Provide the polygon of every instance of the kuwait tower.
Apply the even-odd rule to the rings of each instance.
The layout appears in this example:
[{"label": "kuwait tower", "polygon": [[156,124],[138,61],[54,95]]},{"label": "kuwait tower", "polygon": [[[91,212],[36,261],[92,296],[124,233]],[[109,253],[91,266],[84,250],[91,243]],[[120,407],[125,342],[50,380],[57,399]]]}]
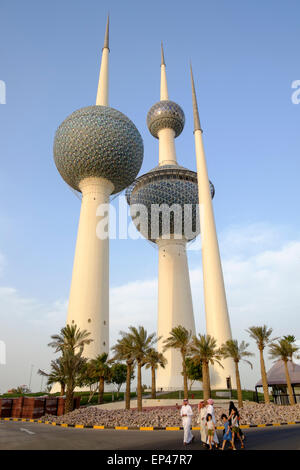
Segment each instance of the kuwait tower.
[{"label": "kuwait tower", "polygon": [[[202,136],[203,131],[201,127],[200,122],[192,69],[191,70],[192,94],[193,105],[195,146],[198,180],[202,251],[202,260],[205,310],[206,316],[206,330],[208,334],[214,337],[217,341],[219,347],[228,340],[232,339],[230,322],[227,303],[222,268],[218,242],[212,202],[210,194],[210,186]],[[233,360],[227,359],[222,361],[223,369],[217,364],[210,368],[210,374],[211,386],[215,389],[225,388],[234,387],[234,382],[235,372]]]},{"label": "kuwait tower", "polygon": [[[179,105],[169,99],[166,76],[166,67],[162,48],[161,61],[161,78],[160,101],[153,105],[147,114],[147,125],[152,136],[159,140],[159,164],[153,169],[138,178],[126,191],[127,201],[130,206],[131,215],[134,223],[143,236],[158,247],[158,316],[157,335],[163,337],[158,343],[158,351],[163,352],[163,339],[167,338],[172,328],[181,325],[195,334],[195,326],[186,248],[187,243],[192,240],[199,234],[198,195],[197,174],[177,164],[175,144],[175,138],[180,135],[184,127],[185,119],[183,111]],[[178,350],[168,349],[164,354],[168,362],[165,368],[157,369],[157,389],[181,389],[183,384],[181,355]],[[211,185],[211,195],[213,195],[213,186]]]},{"label": "kuwait tower", "polygon": [[99,222],[107,220],[110,195],[120,192],[134,181],[141,167],[143,159],[143,142],[139,132],[130,119],[116,109],[109,107],[108,94],[109,34],[109,25],[107,21],[96,102],[96,105],[82,108],[69,115],[57,129],[54,142],[54,158],[56,166],[64,181],[74,189],[82,193],[82,198],[68,309],[67,323],[77,325],[81,330],[86,329],[91,333],[92,343],[85,347],[85,356],[92,359],[97,355],[109,351],[109,246],[108,227],[104,234],[99,228]]}]

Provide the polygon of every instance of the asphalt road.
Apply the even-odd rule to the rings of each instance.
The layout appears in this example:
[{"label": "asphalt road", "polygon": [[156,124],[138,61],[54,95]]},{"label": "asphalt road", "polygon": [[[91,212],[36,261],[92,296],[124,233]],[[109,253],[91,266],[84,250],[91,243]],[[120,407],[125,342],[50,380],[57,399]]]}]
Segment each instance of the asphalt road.
[{"label": "asphalt road", "polygon": [[[115,450],[184,450],[184,451],[201,449],[199,431],[193,431],[195,438],[194,443],[185,448],[182,443],[183,431],[127,431],[80,429],[56,427],[43,424],[20,422],[2,422],[0,424],[0,450],[7,450]],[[266,450],[300,450],[300,425],[291,425],[287,426],[245,429],[246,440],[245,449]],[[218,431],[220,438],[223,431]]]}]

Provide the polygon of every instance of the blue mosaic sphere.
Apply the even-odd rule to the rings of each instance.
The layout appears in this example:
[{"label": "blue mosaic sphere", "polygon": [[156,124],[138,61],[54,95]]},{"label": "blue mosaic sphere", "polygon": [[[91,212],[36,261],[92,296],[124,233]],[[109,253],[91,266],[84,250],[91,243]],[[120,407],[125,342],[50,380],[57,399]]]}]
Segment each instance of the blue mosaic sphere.
[{"label": "blue mosaic sphere", "polygon": [[151,134],[158,139],[158,134],[159,130],[167,128],[172,128],[175,132],[175,137],[180,135],[184,127],[185,122],[185,118],[184,113],[180,106],[174,102],[169,100],[162,100],[153,105],[150,109],[147,115],[147,125]]},{"label": "blue mosaic sphere", "polygon": [[[127,202],[131,207],[131,214],[134,222],[137,228],[146,239],[155,242],[158,238],[176,235],[189,241],[196,237],[200,232],[198,201],[198,192],[197,173],[177,165],[166,165],[156,167],[148,173],[138,178],[126,191]],[[163,222],[164,213],[158,212],[158,206],[164,204],[170,208],[175,203],[181,211],[173,214],[170,211],[170,219]],[[147,210],[137,214],[137,206],[133,205],[141,205]],[[213,184],[211,184],[212,198],[214,194]],[[185,205],[189,206],[188,210]]]},{"label": "blue mosaic sphere", "polygon": [[74,112],[63,121],[56,131],[54,142],[54,158],[56,166],[63,179],[74,189],[80,191],[79,184],[81,180],[87,177],[103,177],[114,184],[113,193],[117,193],[130,185],[136,177],[141,167],[143,159],[143,143],[141,135],[131,120],[119,111],[109,107],[96,105],[82,108]]}]

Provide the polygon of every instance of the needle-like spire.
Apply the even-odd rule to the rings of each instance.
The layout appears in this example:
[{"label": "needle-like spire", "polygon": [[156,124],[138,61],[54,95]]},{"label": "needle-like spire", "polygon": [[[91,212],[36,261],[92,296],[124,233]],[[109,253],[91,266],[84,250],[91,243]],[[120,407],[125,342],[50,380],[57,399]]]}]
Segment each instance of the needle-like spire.
[{"label": "needle-like spire", "polygon": [[160,100],[167,100],[169,99],[168,94],[167,80],[166,73],[166,66],[164,56],[163,44],[161,42],[161,77],[160,96]]},{"label": "needle-like spire", "polygon": [[163,44],[161,41],[161,65],[165,65],[163,66],[167,65],[165,63],[164,52],[163,48]]},{"label": "needle-like spire", "polygon": [[109,17],[108,15],[106,29],[105,33],[104,44],[102,51],[102,58],[101,62],[99,78],[97,96],[96,101],[96,105],[108,106],[108,102],[109,82],[108,83],[109,75],[109,35]]},{"label": "needle-like spire", "polygon": [[192,69],[192,65],[190,64],[191,79],[192,89],[192,98],[193,106],[194,126],[194,132],[198,130],[199,130],[202,132],[203,132],[201,127],[199,115],[197,100],[194,82],[193,74]]},{"label": "needle-like spire", "polygon": [[[193,76],[191,67],[192,96],[193,102],[194,128],[195,149],[197,169],[198,189],[199,208],[201,232],[202,258],[203,278],[206,319],[206,330],[208,335],[213,335],[216,339],[218,344],[223,344],[232,339],[230,322],[227,304],[222,267],[213,210],[211,185],[209,180],[203,141]],[[234,361],[227,359],[222,362],[222,369],[216,365],[213,370],[212,380],[216,388],[222,388],[230,376],[232,381],[235,375],[234,368]]]},{"label": "needle-like spire", "polygon": [[103,48],[105,48],[109,49],[109,14],[107,18],[106,30],[105,35],[104,44]]}]

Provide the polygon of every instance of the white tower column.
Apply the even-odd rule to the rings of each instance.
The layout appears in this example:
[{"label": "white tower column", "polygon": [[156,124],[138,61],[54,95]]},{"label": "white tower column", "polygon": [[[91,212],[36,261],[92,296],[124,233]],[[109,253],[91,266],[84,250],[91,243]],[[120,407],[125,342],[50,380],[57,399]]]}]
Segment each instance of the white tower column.
[{"label": "white tower column", "polygon": [[112,183],[102,178],[90,177],[81,181],[80,186],[82,194],[82,200],[76,247],[74,261],[67,319],[68,324],[76,324],[81,330],[86,329],[91,333],[91,337],[94,341],[85,347],[85,357],[94,358],[99,354],[109,351],[109,238],[101,239],[97,236],[96,229],[102,217],[96,217],[96,211],[100,204],[109,204],[109,197],[114,187]]},{"label": "white tower column", "polygon": [[[198,181],[202,251],[203,280],[204,284],[204,295],[206,318],[206,325],[207,333],[215,338],[219,347],[228,340],[232,338],[222,268],[216,229],[209,181],[200,123],[193,78],[192,76],[193,103],[194,117],[194,131]],[[226,378],[230,376],[233,387],[235,381],[234,362],[230,359],[222,361],[223,368],[217,365],[211,368],[211,384],[212,388],[226,388]]]},{"label": "white tower column", "polygon": [[[101,221],[101,217],[97,217],[97,210],[101,204],[109,204],[109,198],[114,189],[114,185],[109,181],[100,177],[90,177],[82,180],[79,185],[82,196],[81,208],[70,292],[67,321],[68,324],[76,324],[81,330],[85,329],[91,333],[90,337],[94,341],[84,347],[84,355],[88,358],[93,358],[104,352],[109,353],[109,237],[99,238],[96,232],[98,223]],[[99,76],[96,105],[103,106],[108,106],[109,64],[109,17],[107,22]],[[108,222],[109,213],[105,216]]]},{"label": "white tower column", "polygon": [[[186,240],[181,240],[171,239],[165,240],[161,239],[156,241],[159,251],[158,293],[158,322],[157,335],[167,339],[172,328],[180,325],[184,326],[187,330],[191,330],[193,335],[195,335],[195,326],[190,282],[186,250]],[[168,361],[164,369],[158,367],[157,374],[157,389],[183,389],[182,362],[180,351],[169,349],[163,354]],[[158,341],[158,351],[163,352],[163,340]]]},{"label": "white tower column", "polygon": [[176,165],[177,163],[175,144],[175,134],[174,130],[169,128],[165,128],[158,131],[159,145],[159,166],[166,165]]}]

